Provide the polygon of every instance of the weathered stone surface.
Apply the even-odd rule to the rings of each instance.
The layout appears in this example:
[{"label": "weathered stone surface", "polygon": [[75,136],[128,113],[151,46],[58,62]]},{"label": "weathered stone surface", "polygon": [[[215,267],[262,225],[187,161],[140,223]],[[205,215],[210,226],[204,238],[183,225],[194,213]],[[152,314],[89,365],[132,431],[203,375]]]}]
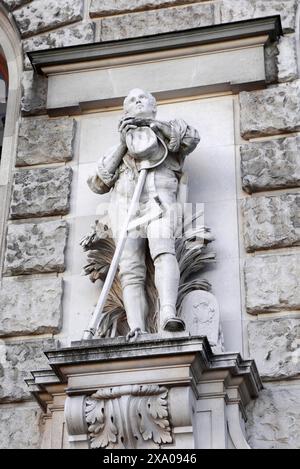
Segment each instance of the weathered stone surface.
[{"label": "weathered stone surface", "polygon": [[33,0],[2,0],[2,2],[10,11],[22,6],[31,2]]},{"label": "weathered stone surface", "polygon": [[277,57],[278,71],[278,82],[284,82],[296,80],[298,77],[297,54],[296,47],[296,39],[292,36],[286,36],[281,38],[279,42],[278,49],[279,53]]},{"label": "weathered stone surface", "polygon": [[176,31],[196,27],[211,25],[214,23],[214,5],[210,4],[203,4],[202,3],[192,5],[137,13],[133,15],[129,14],[111,17],[102,19],[101,40],[113,40],[154,34],[172,31]]},{"label": "weathered stone surface", "polygon": [[246,428],[248,442],[253,449],[299,449],[300,445],[300,403],[299,399],[300,391],[300,386],[292,383],[285,385],[274,385],[270,384],[265,384],[265,388],[260,394],[258,399],[252,401],[247,408],[248,421]]},{"label": "weathered stone surface", "polygon": [[32,403],[30,406],[28,404],[22,405],[4,405],[0,406],[0,449],[39,449],[41,446],[41,442],[43,430],[42,412],[37,404]]},{"label": "weathered stone surface", "polygon": [[64,119],[43,119],[27,118],[22,120],[19,133],[17,160],[16,165],[20,166],[42,164],[62,162],[67,161],[72,159],[74,150],[74,144],[76,129],[76,122],[72,119],[62,118]]},{"label": "weathered stone surface", "polygon": [[23,379],[30,377],[30,372],[36,370],[49,368],[46,357],[43,352],[55,346],[55,341],[51,339],[48,340],[26,341],[10,344],[6,344],[0,340],[0,401],[5,402],[20,401],[31,397],[28,387]]},{"label": "weathered stone surface", "polygon": [[7,239],[7,245],[5,263],[5,276],[16,275],[20,275],[36,273],[62,272],[65,270],[64,253],[67,237],[67,225],[65,221],[55,221],[36,224],[22,224],[18,225],[14,224],[9,225]]},{"label": "weathered stone surface", "polygon": [[14,17],[22,36],[24,37],[32,35],[57,27],[72,23],[83,18],[83,0],[65,0],[62,2],[58,0],[49,0],[46,2],[43,0],[35,0],[35,1],[21,8],[14,12]]},{"label": "weathered stone surface", "polygon": [[248,252],[252,252],[256,250],[300,245],[300,195],[292,194],[286,194],[286,195],[266,197],[255,197],[247,199],[242,202],[243,222],[245,247]]},{"label": "weathered stone surface", "polygon": [[62,314],[61,303],[63,291],[62,288],[62,280],[58,278],[40,278],[36,279],[30,278],[11,278],[3,280],[0,292],[0,336],[15,336],[36,334],[51,333],[55,334],[59,332],[62,324]]},{"label": "weathered stone surface", "polygon": [[265,61],[266,83],[269,84],[278,83],[278,56],[279,52],[278,48],[278,44],[277,42],[275,43],[268,43],[265,47],[264,49]]},{"label": "weathered stone surface", "polygon": [[213,350],[217,353],[217,349],[221,353],[222,347],[220,339],[220,310],[218,302],[214,295],[208,292],[199,290],[196,290],[189,293],[185,296],[180,309],[180,318],[184,321],[187,331],[196,336],[206,336]]},{"label": "weathered stone surface", "polygon": [[258,256],[248,259],[245,266],[246,298],[247,311],[251,314],[255,314],[269,312],[275,312],[283,310],[300,310],[300,291],[299,287],[300,269],[300,255],[296,255]]},{"label": "weathered stone surface", "polygon": [[294,82],[283,84],[264,90],[249,92],[244,92],[240,93],[241,125],[241,133],[243,137],[248,138],[269,135],[274,135],[281,132],[300,131],[300,80]]},{"label": "weathered stone surface", "polygon": [[90,15],[93,17],[117,14],[152,9],[169,6],[186,4],[191,3],[195,3],[195,0],[185,0],[184,2],[181,0],[131,0],[129,3],[128,0],[106,0],[105,2],[102,0],[91,0],[90,11]]},{"label": "weathered stone surface", "polygon": [[294,36],[282,36],[278,42],[268,44],[265,48],[266,81],[270,84],[289,82],[298,79],[297,51],[296,50],[296,41]]},{"label": "weathered stone surface", "polygon": [[263,142],[250,143],[241,147],[241,164],[243,188],[249,193],[271,189],[287,188],[300,186],[300,137],[287,138]]},{"label": "weathered stone surface", "polygon": [[47,92],[47,85],[48,81],[46,77],[34,74],[33,71],[24,71],[22,78],[22,89],[21,110],[24,115],[37,115],[46,114]]},{"label": "weathered stone surface", "polygon": [[[56,31],[26,39],[23,42],[23,49],[25,53],[32,51],[50,49],[55,48],[72,46],[82,44],[93,43],[95,38],[95,28],[93,23],[84,23],[69,27],[65,27]],[[25,61],[25,65],[27,68],[31,66],[29,59],[26,54]]]},{"label": "weathered stone surface", "polygon": [[248,19],[276,15],[280,14],[282,22],[283,28],[287,31],[295,30],[297,0],[222,0],[221,5],[221,17],[223,23]]},{"label": "weathered stone surface", "polygon": [[249,351],[251,357],[256,361],[261,376],[270,379],[276,379],[295,376],[300,373],[300,319],[270,319],[266,320],[251,321],[248,325]]},{"label": "weathered stone surface", "polygon": [[69,212],[70,204],[70,198],[72,175],[72,169],[68,167],[61,167],[57,168],[48,168],[16,171],[14,179],[14,184],[11,205],[11,219],[49,216],[53,215],[66,214]]}]

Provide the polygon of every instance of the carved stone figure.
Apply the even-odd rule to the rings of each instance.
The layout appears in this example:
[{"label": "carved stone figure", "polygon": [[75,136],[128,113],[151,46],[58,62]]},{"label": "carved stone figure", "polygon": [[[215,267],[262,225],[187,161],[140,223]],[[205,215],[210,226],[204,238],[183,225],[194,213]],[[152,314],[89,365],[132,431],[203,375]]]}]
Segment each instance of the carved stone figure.
[{"label": "carved stone figure", "polygon": [[[180,272],[180,278],[176,308],[180,318],[185,319],[187,331],[194,335],[207,335],[209,339],[211,335],[211,325],[208,332],[202,320],[202,307],[190,311],[192,316],[189,318],[190,301],[183,301],[193,292],[200,293],[210,291],[211,287],[210,283],[202,277],[202,273],[206,266],[215,262],[215,253],[208,250],[208,246],[214,239],[208,227],[199,225],[203,217],[203,211],[199,210],[188,220],[184,219],[184,232],[175,233],[175,244],[176,256]],[[84,274],[89,276],[92,283],[99,281],[104,282],[112,262],[116,246],[109,225],[110,221],[106,217],[96,221],[91,230],[81,241],[81,245],[87,253],[87,264],[84,268]],[[128,331],[128,326],[122,294],[122,288],[119,273],[117,273],[110,291],[96,332],[98,336],[108,338],[127,335]],[[159,308],[155,283],[154,266],[148,249],[146,249],[146,285],[145,289],[149,313],[146,319],[146,328],[148,333],[156,333],[158,329],[158,318]],[[201,329],[195,327],[194,318],[195,314],[200,315]],[[215,348],[215,340],[210,344]],[[220,326],[215,323],[216,331]]]},{"label": "carved stone figure", "polygon": [[151,257],[154,264],[154,280],[159,300],[159,330],[177,331],[184,330],[185,324],[177,315],[176,308],[180,275],[175,246],[175,235],[178,219],[178,211],[177,199],[181,181],[183,164],[186,156],[194,150],[200,141],[198,132],[182,120],[163,122],[156,119],[157,108],[155,98],[149,93],[139,89],[133,89],[124,101],[124,115],[119,124],[120,141],[118,145],[100,157],[96,171],[88,180],[89,187],[96,193],[101,194],[111,191],[110,227],[115,241],[121,236],[121,230],[141,172],[147,170],[139,202],[135,212],[119,262],[119,276],[122,287],[123,300],[130,332],[128,337],[134,337],[146,331],[146,321],[149,310],[145,287],[147,273],[146,262],[146,248],[148,244]]}]

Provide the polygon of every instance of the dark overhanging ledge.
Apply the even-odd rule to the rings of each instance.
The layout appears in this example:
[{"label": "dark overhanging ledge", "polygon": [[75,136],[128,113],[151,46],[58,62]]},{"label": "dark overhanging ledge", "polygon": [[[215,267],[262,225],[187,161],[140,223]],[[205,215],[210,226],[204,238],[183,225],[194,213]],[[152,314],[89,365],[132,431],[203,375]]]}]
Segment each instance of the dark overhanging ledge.
[{"label": "dark overhanging ledge", "polygon": [[157,52],[187,47],[211,44],[226,41],[230,41],[262,35],[268,35],[270,42],[276,42],[283,33],[280,15],[268,17],[236,22],[191,29],[136,38],[111,41],[67,47],[30,52],[27,54],[35,72],[39,74],[44,74],[43,69],[46,67],[88,62],[99,60],[108,59],[152,52]]}]

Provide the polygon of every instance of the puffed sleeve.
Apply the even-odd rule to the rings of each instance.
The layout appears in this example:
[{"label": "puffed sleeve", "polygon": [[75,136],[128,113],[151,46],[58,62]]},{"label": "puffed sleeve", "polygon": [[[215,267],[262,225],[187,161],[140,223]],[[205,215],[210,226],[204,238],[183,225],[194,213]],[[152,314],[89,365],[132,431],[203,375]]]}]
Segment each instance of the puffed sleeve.
[{"label": "puffed sleeve", "polygon": [[200,141],[200,137],[198,131],[192,127],[187,124],[184,120],[179,119],[170,121],[171,129],[171,137],[169,141],[168,146],[169,150],[173,153],[180,153],[183,157],[194,151]]},{"label": "puffed sleeve", "polygon": [[100,194],[104,194],[110,191],[110,187],[107,186],[103,181],[97,174],[93,174],[88,177],[87,183],[90,189],[95,193]]},{"label": "puffed sleeve", "polygon": [[119,147],[114,147],[102,157],[98,161],[95,173],[90,176],[87,181],[88,185],[92,191],[98,194],[103,194],[109,192],[114,185],[119,176],[119,171],[118,169],[124,152],[120,153]]}]

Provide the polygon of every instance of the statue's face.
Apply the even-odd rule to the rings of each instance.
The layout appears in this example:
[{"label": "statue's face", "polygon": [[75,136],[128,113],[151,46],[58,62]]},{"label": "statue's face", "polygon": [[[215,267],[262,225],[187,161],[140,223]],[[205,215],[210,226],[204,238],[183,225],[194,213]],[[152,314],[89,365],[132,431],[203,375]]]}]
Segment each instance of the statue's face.
[{"label": "statue's face", "polygon": [[154,118],[156,114],[156,103],[154,98],[148,93],[140,89],[133,89],[129,94],[125,100],[124,105],[125,112],[128,116],[144,118]]}]

